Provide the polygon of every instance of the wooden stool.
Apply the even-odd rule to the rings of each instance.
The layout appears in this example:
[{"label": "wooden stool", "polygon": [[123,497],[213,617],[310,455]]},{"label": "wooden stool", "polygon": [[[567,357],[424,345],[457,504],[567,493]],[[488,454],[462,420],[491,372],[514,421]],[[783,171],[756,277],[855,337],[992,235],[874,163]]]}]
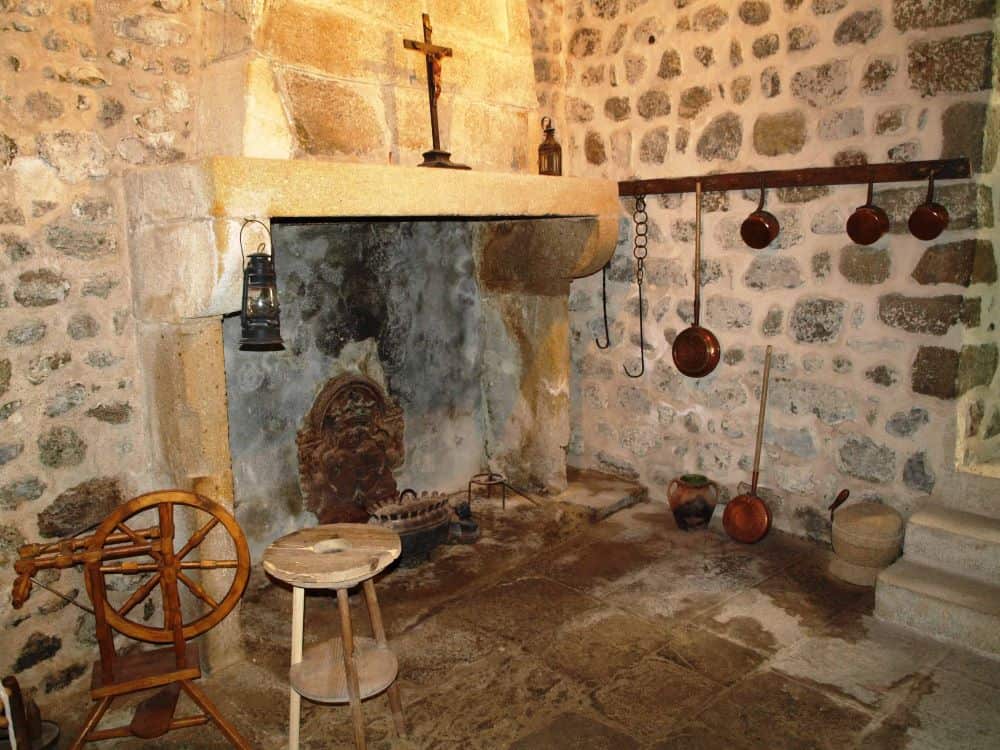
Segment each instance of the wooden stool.
[{"label": "wooden stool", "polygon": [[[386,690],[397,734],[405,735],[405,727],[397,682],[398,662],[388,647],[372,578],[397,558],[401,550],[399,535],[389,530],[366,524],[325,524],[295,532],[272,543],[264,554],[263,565],[266,572],[293,586],[292,635],[290,693],[289,750],[299,750],[300,696],[322,703],[350,703],[356,747],[363,750],[366,744],[361,701]],[[332,640],[312,647],[303,654],[304,592],[306,588],[336,589],[341,629],[341,641]],[[347,589],[362,584],[374,638],[353,638]]]}]

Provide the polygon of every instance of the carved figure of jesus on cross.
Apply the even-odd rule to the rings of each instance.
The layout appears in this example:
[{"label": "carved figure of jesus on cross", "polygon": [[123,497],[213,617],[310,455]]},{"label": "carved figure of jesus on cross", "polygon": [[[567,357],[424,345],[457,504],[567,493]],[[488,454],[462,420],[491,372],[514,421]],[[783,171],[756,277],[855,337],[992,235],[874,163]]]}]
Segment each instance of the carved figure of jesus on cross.
[{"label": "carved figure of jesus on cross", "polygon": [[468,166],[450,162],[450,152],[441,150],[437,105],[441,92],[442,58],[452,56],[453,52],[451,48],[432,44],[432,28],[428,14],[422,14],[424,41],[404,39],[404,48],[424,53],[426,60],[433,149],[424,153],[424,162],[419,166],[464,169],[469,169]]}]

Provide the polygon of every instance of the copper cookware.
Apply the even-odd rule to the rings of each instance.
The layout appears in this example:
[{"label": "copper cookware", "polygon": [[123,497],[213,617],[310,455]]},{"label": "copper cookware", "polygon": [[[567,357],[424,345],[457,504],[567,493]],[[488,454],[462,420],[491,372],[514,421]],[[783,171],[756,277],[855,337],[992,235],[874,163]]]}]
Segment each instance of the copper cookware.
[{"label": "copper cookware", "polygon": [[740,232],[743,240],[749,247],[756,249],[764,249],[777,237],[780,230],[780,225],[778,220],[771,212],[764,210],[765,192],[763,185],[760,190],[760,199],[757,209],[745,219],[741,226]]},{"label": "copper cookware", "polygon": [[730,537],[737,541],[745,543],[756,543],[766,536],[771,526],[772,518],[770,510],[764,501],[757,494],[760,457],[764,426],[771,360],[772,347],[768,346],[766,352],[758,423],[757,430],[751,489],[749,493],[740,495],[732,499],[726,506],[723,516],[723,525]]},{"label": "copper cookware", "polygon": [[934,173],[930,175],[926,201],[915,209],[909,217],[908,226],[911,233],[920,240],[928,241],[937,238],[949,223],[949,213],[944,206],[934,201]]},{"label": "copper cookware", "polygon": [[883,209],[873,204],[873,183],[869,182],[866,204],[857,208],[848,219],[846,227],[847,233],[852,240],[859,245],[871,245],[879,239],[889,230],[890,224],[889,218]]},{"label": "copper cookware", "polygon": [[701,256],[701,183],[696,182],[696,212],[695,237],[693,325],[678,334],[674,341],[672,348],[673,361],[680,372],[688,377],[701,378],[712,372],[719,363],[721,348],[717,337],[708,329],[700,326]]}]

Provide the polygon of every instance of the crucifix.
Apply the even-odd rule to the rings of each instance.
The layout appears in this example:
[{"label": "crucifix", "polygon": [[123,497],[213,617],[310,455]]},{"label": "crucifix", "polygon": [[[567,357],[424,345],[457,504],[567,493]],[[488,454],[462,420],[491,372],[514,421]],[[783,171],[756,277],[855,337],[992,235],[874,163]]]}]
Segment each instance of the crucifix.
[{"label": "crucifix", "polygon": [[418,166],[429,167],[464,169],[471,169],[467,166],[451,162],[449,152],[441,150],[437,103],[441,93],[441,58],[452,56],[452,49],[432,44],[432,29],[429,16],[425,12],[422,16],[424,41],[404,39],[404,48],[424,53],[426,60],[433,149],[423,153],[424,161]]}]

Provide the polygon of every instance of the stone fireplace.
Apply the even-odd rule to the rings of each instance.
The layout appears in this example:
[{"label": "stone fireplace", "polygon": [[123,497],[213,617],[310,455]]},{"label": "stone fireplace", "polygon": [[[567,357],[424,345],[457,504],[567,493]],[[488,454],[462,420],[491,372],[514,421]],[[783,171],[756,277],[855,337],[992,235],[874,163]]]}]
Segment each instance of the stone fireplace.
[{"label": "stone fireplace", "polygon": [[[472,473],[488,468],[501,471],[523,486],[557,491],[565,487],[565,447],[568,442],[568,296],[570,279],[599,270],[615,247],[620,209],[614,184],[606,181],[313,162],[217,158],[201,162],[136,172],[127,178],[134,286],[141,329],[141,371],[147,374],[147,405],[154,448],[153,471],[164,485],[194,486],[223,501],[233,502],[256,552],[286,530],[315,522],[299,487],[295,437],[323,384],[343,373],[363,374],[386,388],[406,412],[408,462],[401,470],[402,486],[442,491],[459,489]],[[281,354],[237,351],[238,322],[221,317],[239,310],[241,275],[239,231],[245,216],[272,221],[286,348]]]}]

